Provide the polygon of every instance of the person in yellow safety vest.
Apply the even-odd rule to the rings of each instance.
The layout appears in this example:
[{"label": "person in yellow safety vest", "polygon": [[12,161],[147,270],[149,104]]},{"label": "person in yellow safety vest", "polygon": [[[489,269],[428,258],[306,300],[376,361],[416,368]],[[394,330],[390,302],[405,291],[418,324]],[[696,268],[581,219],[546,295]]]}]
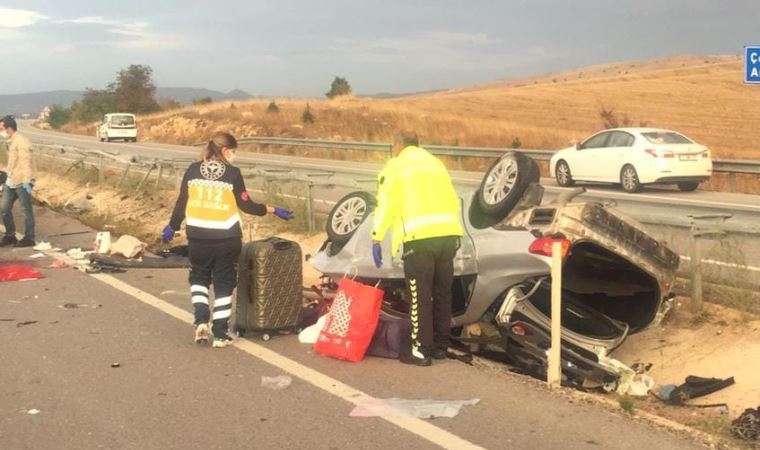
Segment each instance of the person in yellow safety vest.
[{"label": "person in yellow safety vest", "polygon": [[382,266],[382,242],[388,229],[393,226],[392,245],[392,254],[396,254],[402,245],[407,297],[410,303],[410,317],[412,325],[412,345],[409,353],[400,356],[403,363],[427,366],[432,365],[432,359],[445,359],[450,340],[453,263],[463,231],[461,223],[461,206],[459,197],[454,189],[450,175],[442,162],[420,146],[415,131],[403,131],[396,136],[393,147],[395,157],[388,161],[378,178],[377,206],[374,213],[374,221],[372,233],[373,245],[372,251],[375,264],[378,268]]}]

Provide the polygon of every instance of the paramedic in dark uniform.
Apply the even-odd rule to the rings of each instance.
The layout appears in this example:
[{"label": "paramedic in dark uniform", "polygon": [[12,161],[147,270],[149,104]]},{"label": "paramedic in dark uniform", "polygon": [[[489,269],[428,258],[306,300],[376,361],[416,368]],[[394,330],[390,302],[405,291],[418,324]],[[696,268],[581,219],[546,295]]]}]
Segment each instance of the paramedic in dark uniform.
[{"label": "paramedic in dark uniform", "polygon": [[393,226],[391,251],[394,256],[403,244],[403,258],[412,329],[412,343],[411,354],[401,356],[401,362],[424,366],[432,365],[432,359],[444,359],[450,342],[453,262],[462,234],[460,199],[454,189],[449,173],[442,162],[419,145],[417,134],[412,131],[403,131],[394,140],[394,158],[388,161],[379,176],[377,202],[372,233],[373,245],[372,251],[375,264],[378,268],[382,265],[382,242],[388,229]]},{"label": "paramedic in dark uniform", "polygon": [[[186,220],[186,230],[191,268],[189,278],[195,321],[195,341],[200,344],[209,340],[209,319],[212,319],[213,348],[226,347],[231,341],[228,332],[228,320],[231,314],[231,299],[237,280],[237,264],[241,248],[242,234],[239,211],[258,216],[273,214],[282,219],[289,220],[293,217],[292,212],[279,207],[274,207],[254,202],[248,195],[240,170],[232,165],[237,147],[236,139],[230,133],[216,133],[202,153],[202,160],[191,164],[184,175],[179,194],[170,222],[162,231],[163,242],[171,241],[182,222]],[[209,288],[212,283],[214,287],[215,297],[212,318],[209,306]]]}]

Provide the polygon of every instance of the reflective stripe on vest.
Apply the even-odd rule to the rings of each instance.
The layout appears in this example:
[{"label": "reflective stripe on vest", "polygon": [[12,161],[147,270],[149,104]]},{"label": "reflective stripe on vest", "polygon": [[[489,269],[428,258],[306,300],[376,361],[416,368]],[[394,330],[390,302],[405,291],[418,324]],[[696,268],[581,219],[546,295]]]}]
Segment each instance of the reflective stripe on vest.
[{"label": "reflective stripe on vest", "polygon": [[459,225],[459,220],[457,214],[437,214],[439,215],[421,216],[415,217],[409,220],[404,221],[404,229],[406,233],[410,233],[419,228],[432,225],[437,225],[449,223],[452,224]]}]

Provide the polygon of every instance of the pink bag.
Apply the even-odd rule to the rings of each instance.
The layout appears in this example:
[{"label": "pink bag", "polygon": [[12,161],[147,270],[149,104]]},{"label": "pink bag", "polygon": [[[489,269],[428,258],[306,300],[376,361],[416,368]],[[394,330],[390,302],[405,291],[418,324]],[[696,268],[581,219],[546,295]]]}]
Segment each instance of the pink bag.
[{"label": "pink bag", "polygon": [[329,312],[324,326],[314,347],[315,352],[323,355],[354,362],[358,362],[362,360],[373,337],[377,325],[384,292],[377,287],[369,286],[347,278],[342,278],[339,284],[337,293]]}]

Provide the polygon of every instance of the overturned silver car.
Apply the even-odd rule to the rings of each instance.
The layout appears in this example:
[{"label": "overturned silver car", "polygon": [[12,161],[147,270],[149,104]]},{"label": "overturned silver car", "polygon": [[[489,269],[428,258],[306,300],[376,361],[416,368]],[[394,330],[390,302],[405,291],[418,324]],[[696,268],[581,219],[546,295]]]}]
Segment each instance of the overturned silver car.
[{"label": "overturned silver car", "polygon": [[[574,200],[583,190],[568,191],[546,204],[541,204],[543,196],[537,164],[522,153],[506,153],[488,169],[478,189],[460,192],[465,233],[455,259],[455,278],[453,286],[453,336],[461,341],[504,354],[520,367],[538,375],[545,371],[549,340],[551,278],[550,273],[551,241],[561,236],[565,251],[563,268],[562,363],[564,381],[568,384],[578,384],[590,379],[602,383],[614,383],[618,374],[599,362],[624,341],[627,335],[657,323],[669,309],[679,256],[647,233],[642,225],[609,205]],[[375,268],[371,255],[371,216],[375,205],[373,194],[355,191],[340,200],[329,215],[327,225],[328,239],[310,259],[312,266],[326,276],[328,289],[346,274],[371,284],[378,282],[386,293],[383,310],[387,313],[401,317],[408,313],[408,303],[404,296],[403,262],[399,256],[383,255],[387,263],[380,269]]]}]

